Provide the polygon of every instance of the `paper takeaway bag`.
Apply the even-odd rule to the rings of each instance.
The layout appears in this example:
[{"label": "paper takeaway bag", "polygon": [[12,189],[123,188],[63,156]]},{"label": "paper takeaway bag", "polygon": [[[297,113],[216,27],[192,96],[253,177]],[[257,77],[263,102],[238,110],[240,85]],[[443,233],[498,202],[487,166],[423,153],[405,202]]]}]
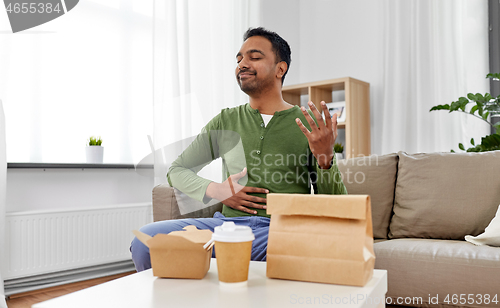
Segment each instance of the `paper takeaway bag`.
[{"label": "paper takeaway bag", "polygon": [[204,278],[210,267],[210,261],[213,247],[207,250],[202,247],[211,239],[213,233],[209,230],[198,230],[193,224],[182,228],[186,231],[175,231],[168,234],[158,234],[153,237],[136,230],[133,231],[137,238],[150,249],[151,262],[154,276],[166,278],[187,278],[200,279]]},{"label": "paper takeaway bag", "polygon": [[267,213],[271,215],[267,253],[267,277],[294,280],[359,286],[363,286],[372,278],[375,258],[373,247],[373,235],[370,196],[366,195],[315,195],[293,194],[267,194]]}]

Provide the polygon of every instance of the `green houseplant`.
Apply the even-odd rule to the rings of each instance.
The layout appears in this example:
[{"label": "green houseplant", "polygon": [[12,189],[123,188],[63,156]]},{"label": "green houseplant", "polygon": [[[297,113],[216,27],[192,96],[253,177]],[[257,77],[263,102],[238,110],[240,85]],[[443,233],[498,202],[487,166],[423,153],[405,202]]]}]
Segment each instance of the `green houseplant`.
[{"label": "green houseplant", "polygon": [[337,153],[343,153],[344,148],[342,144],[340,143],[335,143],[334,146],[334,152]]},{"label": "green houseplant", "polygon": [[102,145],[102,141],[101,136],[97,138],[93,136],[88,139],[86,149],[86,159],[87,163],[96,164],[102,164],[103,162],[103,152],[104,148],[100,145]]},{"label": "green houseplant", "polygon": [[343,152],[344,148],[342,144],[340,143],[335,143],[334,146],[334,150],[336,157],[337,160],[342,159],[343,159]]},{"label": "green houseplant", "polygon": [[[500,116],[500,96],[494,97],[488,93],[484,94],[478,93],[468,93],[466,97],[461,97],[456,101],[452,102],[451,104],[439,105],[432,107],[429,111],[443,110],[447,110],[450,112],[462,112],[478,118],[495,128],[496,132],[481,138],[481,143],[476,145],[474,139],[470,139],[471,147],[467,148],[461,143],[459,143],[459,149],[469,152],[482,152],[487,151],[500,150],[500,122],[495,124],[488,120],[488,116]],[[485,78],[490,78],[496,81],[500,81],[500,73],[495,73],[493,74],[488,74]],[[474,104],[470,110],[466,111],[466,106],[471,103]]]},{"label": "green houseplant", "polygon": [[93,136],[89,138],[88,143],[89,146],[101,146],[102,142],[101,136],[97,138]]}]

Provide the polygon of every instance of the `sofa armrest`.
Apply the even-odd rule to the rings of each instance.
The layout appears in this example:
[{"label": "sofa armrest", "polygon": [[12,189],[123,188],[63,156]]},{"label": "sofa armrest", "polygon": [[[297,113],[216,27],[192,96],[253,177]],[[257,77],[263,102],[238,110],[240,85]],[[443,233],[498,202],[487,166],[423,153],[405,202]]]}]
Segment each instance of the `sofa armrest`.
[{"label": "sofa armrest", "polygon": [[153,219],[155,222],[165,220],[189,218],[205,218],[212,217],[215,212],[222,210],[222,203],[216,203],[205,208],[182,215],[181,215],[178,203],[178,197],[180,202],[184,199],[188,199],[190,198],[165,183],[154,187],[152,192],[153,200]]},{"label": "sofa armrest", "polygon": [[172,219],[172,208],[177,208],[178,211],[178,205],[175,196],[173,188],[166,184],[159,184],[153,188],[152,195],[153,203],[153,220],[155,221],[168,220]]}]

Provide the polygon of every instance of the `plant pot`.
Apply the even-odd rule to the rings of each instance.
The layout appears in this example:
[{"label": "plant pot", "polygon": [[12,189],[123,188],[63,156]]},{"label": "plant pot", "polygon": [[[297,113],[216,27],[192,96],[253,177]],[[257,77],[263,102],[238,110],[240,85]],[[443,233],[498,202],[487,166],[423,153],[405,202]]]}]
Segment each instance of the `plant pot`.
[{"label": "plant pot", "polygon": [[101,146],[87,146],[86,149],[86,162],[92,164],[102,164],[103,162],[103,152],[104,148]]},{"label": "plant pot", "polygon": [[337,160],[342,160],[343,158],[343,153],[335,153],[336,159]]}]

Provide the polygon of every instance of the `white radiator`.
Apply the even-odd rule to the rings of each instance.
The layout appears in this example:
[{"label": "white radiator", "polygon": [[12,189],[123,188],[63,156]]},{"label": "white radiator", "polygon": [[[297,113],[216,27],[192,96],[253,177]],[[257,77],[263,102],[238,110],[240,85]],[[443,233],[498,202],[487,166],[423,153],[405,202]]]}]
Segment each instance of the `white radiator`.
[{"label": "white radiator", "polygon": [[6,263],[4,275],[4,280],[62,271],[132,259],[129,249],[130,243],[133,238],[132,230],[137,229],[152,221],[151,204],[127,204],[129,205],[112,206],[80,210],[6,213]]}]

